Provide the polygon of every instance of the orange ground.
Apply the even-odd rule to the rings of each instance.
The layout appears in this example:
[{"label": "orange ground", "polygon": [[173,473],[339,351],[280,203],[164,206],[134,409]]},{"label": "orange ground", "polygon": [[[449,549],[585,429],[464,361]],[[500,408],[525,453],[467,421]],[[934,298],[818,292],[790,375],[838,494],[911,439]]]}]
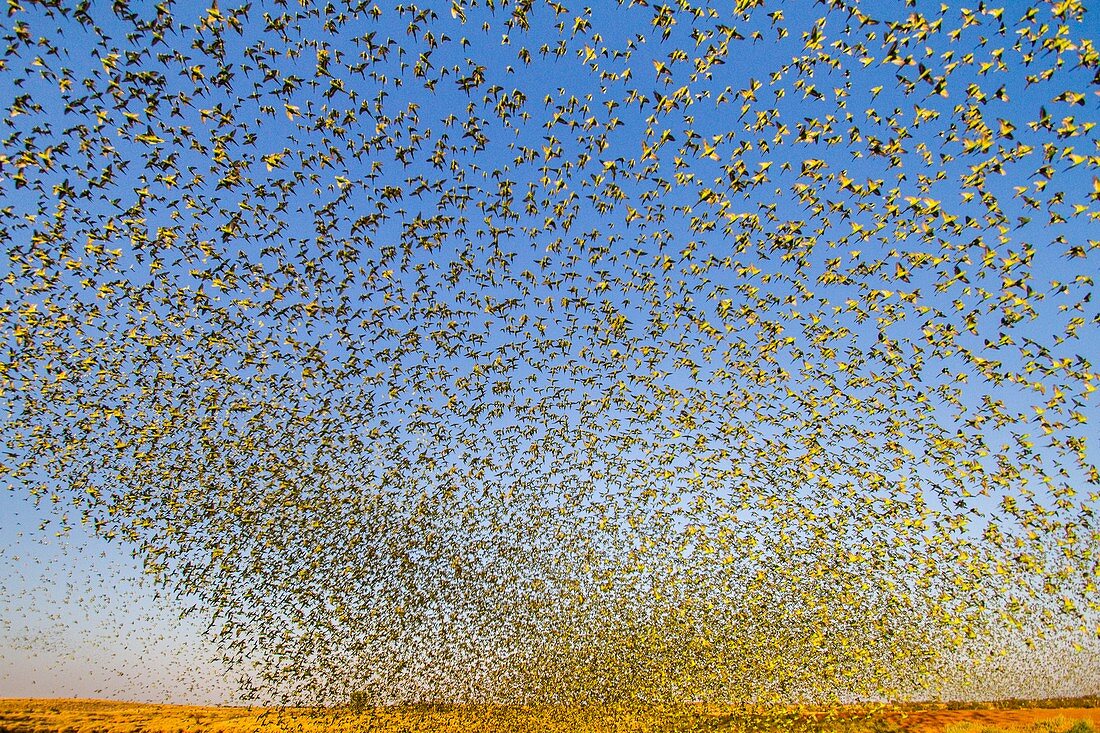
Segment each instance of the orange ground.
[{"label": "orange ground", "polygon": [[[376,731],[433,731],[510,733],[514,731],[646,731],[655,728],[636,714],[601,716],[602,724],[592,725],[597,718],[584,715],[584,722],[561,711],[497,713],[492,715],[464,713],[460,710],[436,714],[412,716],[392,711],[350,720],[299,719],[289,726],[276,724],[277,716],[259,709],[174,706],[86,700],[0,699],[0,733],[248,733],[259,730],[294,730],[304,733],[365,730]],[[1090,721],[1094,731],[1100,731],[1100,708],[1024,708],[1020,709],[916,710],[886,713],[887,730],[895,727],[913,733],[941,733],[950,725],[953,733],[982,733],[987,729],[1025,732],[1030,725],[1047,720],[1059,720],[1054,733],[1061,733],[1078,720]],[[712,712],[692,716],[691,729],[732,731],[730,715]],[[857,724],[844,733],[882,731],[881,726]],[[657,727],[668,732],[668,718]]]},{"label": "orange ground", "polygon": [[0,733],[127,733],[141,731],[148,733],[240,733],[256,729],[260,720],[257,713],[244,709],[145,704],[92,700],[50,699],[0,699]]},{"label": "orange ground", "polygon": [[1060,708],[1054,709],[1025,708],[1004,710],[921,710],[889,715],[888,719],[905,729],[914,733],[937,733],[949,725],[963,723],[972,723],[979,726],[1002,729],[1023,728],[1040,721],[1055,719],[1060,717],[1068,721],[1086,720],[1091,722],[1094,729],[1100,730],[1100,708]]}]

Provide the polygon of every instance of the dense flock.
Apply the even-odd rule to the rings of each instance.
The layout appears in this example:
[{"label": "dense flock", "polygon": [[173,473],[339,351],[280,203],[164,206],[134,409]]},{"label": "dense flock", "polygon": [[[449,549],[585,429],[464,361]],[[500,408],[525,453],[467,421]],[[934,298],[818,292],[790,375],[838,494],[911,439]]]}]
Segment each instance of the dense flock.
[{"label": "dense flock", "polygon": [[635,0],[584,4],[534,0],[435,3],[9,0],[0,25],[0,234],[6,253],[0,290],[3,485],[49,509],[59,526],[82,524],[136,551],[147,569],[255,686],[243,694],[289,704],[460,703],[649,705],[688,701],[821,704],[930,694],[964,670],[1051,644],[1095,656],[1100,629],[1100,480],[1096,460],[1100,178],[1098,11],[1083,2],[991,3]]}]

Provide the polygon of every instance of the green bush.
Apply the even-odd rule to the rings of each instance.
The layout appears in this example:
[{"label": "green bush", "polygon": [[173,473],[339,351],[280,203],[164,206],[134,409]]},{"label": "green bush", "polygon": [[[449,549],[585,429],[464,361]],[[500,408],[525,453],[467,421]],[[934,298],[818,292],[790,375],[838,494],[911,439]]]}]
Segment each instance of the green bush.
[{"label": "green bush", "polygon": [[361,713],[371,707],[371,696],[366,691],[355,691],[350,694],[347,705],[349,710],[356,713]]}]

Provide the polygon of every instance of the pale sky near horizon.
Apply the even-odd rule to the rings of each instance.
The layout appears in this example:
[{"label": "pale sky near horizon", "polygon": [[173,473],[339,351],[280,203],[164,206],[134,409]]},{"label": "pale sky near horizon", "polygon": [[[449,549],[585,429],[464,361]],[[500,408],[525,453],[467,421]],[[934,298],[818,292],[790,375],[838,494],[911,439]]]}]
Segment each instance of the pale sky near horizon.
[{"label": "pale sky near horizon", "polygon": [[63,537],[56,536],[56,519],[44,528],[40,526],[49,513],[10,491],[0,497],[0,559],[0,667],[0,697],[74,697],[191,704],[226,704],[235,702],[235,684],[224,678],[224,668],[214,660],[215,648],[203,639],[197,620],[180,618],[178,604],[157,595],[154,584],[142,574],[140,561],[132,557],[126,545],[104,541],[78,524]]}]

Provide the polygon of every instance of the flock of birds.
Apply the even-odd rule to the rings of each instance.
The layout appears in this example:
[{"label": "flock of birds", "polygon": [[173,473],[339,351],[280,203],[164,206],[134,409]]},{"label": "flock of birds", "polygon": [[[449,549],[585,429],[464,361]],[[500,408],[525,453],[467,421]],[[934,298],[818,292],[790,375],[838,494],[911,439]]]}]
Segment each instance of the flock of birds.
[{"label": "flock of birds", "polygon": [[1093,654],[1100,631],[1100,476],[1096,467],[1098,206],[1100,56],[1085,3],[780,2],[477,0],[419,4],[361,0],[227,2],[8,0],[0,65],[0,232],[7,255],[0,289],[3,480],[9,490],[36,497],[64,527],[80,521],[132,548],[263,696],[292,704],[437,702],[649,705],[690,699],[760,704],[880,699],[931,690],[961,664],[1055,636]]}]

